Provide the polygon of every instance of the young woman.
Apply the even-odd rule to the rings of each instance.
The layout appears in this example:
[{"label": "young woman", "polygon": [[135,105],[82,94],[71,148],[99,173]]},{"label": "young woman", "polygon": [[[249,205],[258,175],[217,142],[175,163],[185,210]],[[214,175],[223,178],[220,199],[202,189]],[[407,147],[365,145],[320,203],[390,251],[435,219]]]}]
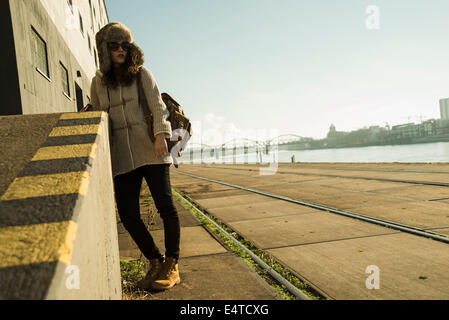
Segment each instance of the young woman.
[{"label": "young woman", "polygon": [[[110,120],[110,138],[112,170],[116,203],[121,221],[143,254],[150,262],[150,268],[145,278],[137,284],[140,288],[169,289],[180,282],[178,266],[180,238],[180,225],[177,211],[172,198],[169,169],[173,160],[169,152],[165,138],[172,135],[168,109],[163,102],[158,86],[150,71],[143,66],[144,55],[141,49],[133,42],[132,33],[127,27],[118,22],[112,22],[103,27],[96,35],[96,42],[100,63],[100,68],[92,80],[91,89],[91,103],[94,110],[108,111]],[[151,235],[141,219],[139,203],[139,197],[143,178],[145,178],[157,209],[163,219],[165,244],[165,259],[158,249]],[[138,98],[137,77],[140,71],[142,86],[154,119],[153,127],[155,138],[154,144],[150,139],[146,122]]]}]

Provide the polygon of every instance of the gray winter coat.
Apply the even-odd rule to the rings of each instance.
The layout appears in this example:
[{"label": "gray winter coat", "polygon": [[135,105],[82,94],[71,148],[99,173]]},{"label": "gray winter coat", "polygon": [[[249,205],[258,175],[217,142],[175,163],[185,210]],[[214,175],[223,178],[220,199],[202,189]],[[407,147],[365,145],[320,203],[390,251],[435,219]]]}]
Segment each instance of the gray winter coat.
[{"label": "gray winter coat", "polygon": [[[144,165],[169,163],[173,163],[173,159],[169,152],[157,159],[154,154],[154,143],[149,139],[147,124],[144,118],[143,113],[138,101],[138,90],[136,78],[131,86],[126,87],[119,85],[115,90],[104,86],[101,82],[103,75],[101,71],[97,70],[96,74],[92,80],[91,87],[91,103],[94,111],[107,111],[109,106],[108,91],[109,89],[110,105],[109,116],[112,124],[111,155],[113,176],[126,173]],[[160,133],[165,133],[166,137],[170,138],[172,134],[171,125],[168,120],[169,112],[163,101],[157,84],[152,74],[144,65],[141,70],[142,74],[142,85],[154,120],[153,125],[155,136]]]}]

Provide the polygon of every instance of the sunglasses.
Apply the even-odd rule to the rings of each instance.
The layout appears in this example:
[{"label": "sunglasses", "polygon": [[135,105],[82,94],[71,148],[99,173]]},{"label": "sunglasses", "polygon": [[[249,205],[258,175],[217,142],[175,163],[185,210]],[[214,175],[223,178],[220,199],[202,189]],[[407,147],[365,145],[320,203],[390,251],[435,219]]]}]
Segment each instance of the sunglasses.
[{"label": "sunglasses", "polygon": [[111,50],[116,51],[121,47],[123,48],[123,50],[127,51],[129,50],[131,45],[130,44],[129,42],[123,42],[120,44],[116,42],[110,42],[109,41],[108,46]]}]

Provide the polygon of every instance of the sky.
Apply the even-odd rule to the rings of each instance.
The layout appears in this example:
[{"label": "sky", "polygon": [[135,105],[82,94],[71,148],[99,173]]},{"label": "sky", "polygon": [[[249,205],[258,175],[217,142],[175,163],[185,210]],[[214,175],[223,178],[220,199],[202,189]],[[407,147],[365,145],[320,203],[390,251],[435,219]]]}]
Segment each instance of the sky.
[{"label": "sky", "polygon": [[374,125],[385,126],[440,118],[439,99],[449,98],[449,0],[340,0],[142,0],[105,0],[110,21],[121,21],[132,30],[135,42],[145,53],[145,65],[153,74],[162,92],[167,92],[181,104],[192,123],[194,141],[212,145],[228,141],[234,137],[260,138],[286,134],[291,134],[318,139],[325,137],[332,123],[338,131],[349,131]]}]

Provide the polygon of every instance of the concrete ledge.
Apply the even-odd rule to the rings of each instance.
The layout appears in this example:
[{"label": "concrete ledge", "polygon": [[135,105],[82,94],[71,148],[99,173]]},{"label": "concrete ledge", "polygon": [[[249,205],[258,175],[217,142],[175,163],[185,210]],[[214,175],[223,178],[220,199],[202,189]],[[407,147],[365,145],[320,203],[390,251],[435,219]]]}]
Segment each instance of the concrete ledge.
[{"label": "concrete ledge", "polygon": [[[121,286],[117,231],[110,157],[107,114],[100,112],[58,114],[59,119],[47,135],[46,139],[31,159],[14,178],[0,197],[0,299],[121,299]],[[13,135],[14,125],[10,125],[1,132]],[[6,123],[8,118],[12,121],[20,117],[13,117],[0,117],[0,123]],[[18,145],[30,138],[26,136],[16,137]],[[0,141],[0,148],[5,151],[5,146]],[[46,116],[39,115],[40,120]],[[55,118],[53,113],[49,118]]]}]

